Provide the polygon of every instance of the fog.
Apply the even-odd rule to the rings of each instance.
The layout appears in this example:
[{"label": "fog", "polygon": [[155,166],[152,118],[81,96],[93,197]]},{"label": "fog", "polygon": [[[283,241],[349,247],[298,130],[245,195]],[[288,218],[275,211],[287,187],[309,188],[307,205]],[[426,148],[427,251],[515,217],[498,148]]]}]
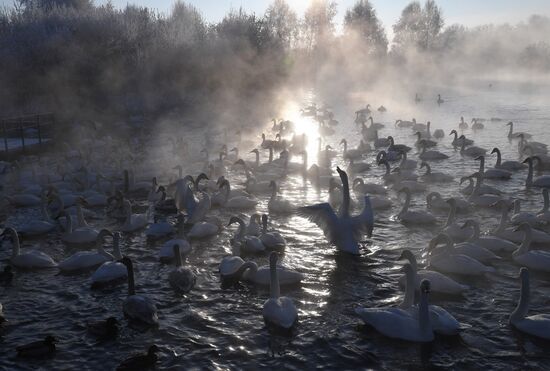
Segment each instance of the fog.
[{"label": "fog", "polygon": [[342,28],[335,24],[336,3],[323,0],[313,0],[303,16],[299,17],[284,0],[275,0],[264,14],[252,14],[243,9],[232,9],[220,23],[208,23],[199,10],[182,2],[176,2],[169,14],[163,15],[152,9],[129,5],[123,9],[115,9],[111,5],[97,6],[89,0],[18,0],[13,7],[5,8],[0,15],[0,108],[3,116],[54,111],[59,122],[71,129],[62,133],[64,142],[76,144],[91,121],[99,138],[107,132],[113,137],[124,134],[131,123],[138,122],[141,129],[158,134],[157,126],[169,131],[171,127],[185,131],[186,127],[232,128],[236,130],[269,123],[270,118],[278,116],[285,101],[304,99],[303,92],[313,89],[321,101],[333,104],[351,97],[358,100],[375,95],[379,103],[409,104],[416,93],[434,95],[438,86],[466,86],[471,83],[495,84],[501,81],[547,81],[550,70],[550,19],[535,15],[516,24],[482,25],[470,28],[457,24],[445,25],[445,12],[434,1],[412,2],[403,9],[400,19],[393,27],[393,39],[389,40],[375,10],[368,1],[358,1],[354,7],[346,11]]}]

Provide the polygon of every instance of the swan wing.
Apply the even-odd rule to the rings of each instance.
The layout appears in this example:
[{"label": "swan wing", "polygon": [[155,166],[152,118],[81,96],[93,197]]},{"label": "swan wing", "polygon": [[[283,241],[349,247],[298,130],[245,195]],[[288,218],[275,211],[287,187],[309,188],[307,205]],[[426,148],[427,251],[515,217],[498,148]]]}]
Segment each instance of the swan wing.
[{"label": "swan wing", "polygon": [[338,231],[337,231],[339,219],[332,208],[329,203],[320,203],[320,204],[302,207],[298,209],[298,214],[305,217],[309,220],[314,223],[323,230],[327,238],[332,242],[334,242]]},{"label": "swan wing", "polygon": [[351,218],[352,227],[354,236],[356,240],[360,240],[362,236],[366,234],[369,238],[372,237],[372,233],[374,225],[374,213],[371,204],[369,196],[365,196],[364,201],[364,207],[362,213],[356,216]]}]

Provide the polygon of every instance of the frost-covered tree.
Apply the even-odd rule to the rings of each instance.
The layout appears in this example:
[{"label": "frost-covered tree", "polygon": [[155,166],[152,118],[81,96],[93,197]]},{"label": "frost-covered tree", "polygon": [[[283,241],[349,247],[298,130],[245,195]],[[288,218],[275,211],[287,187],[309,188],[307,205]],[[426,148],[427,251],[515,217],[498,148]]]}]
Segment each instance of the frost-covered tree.
[{"label": "frost-covered tree", "polygon": [[358,0],[352,8],[347,10],[344,20],[344,30],[347,34],[354,33],[358,34],[359,40],[366,49],[368,53],[373,53],[379,55],[383,55],[387,53],[388,41],[386,35],[381,23],[376,14],[376,12],[369,0]]}]

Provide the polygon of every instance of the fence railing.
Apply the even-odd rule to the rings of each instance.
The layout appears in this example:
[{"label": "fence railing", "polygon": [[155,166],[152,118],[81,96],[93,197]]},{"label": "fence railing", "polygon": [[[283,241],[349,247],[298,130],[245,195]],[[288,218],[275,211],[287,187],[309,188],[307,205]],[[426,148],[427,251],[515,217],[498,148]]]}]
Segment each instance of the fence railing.
[{"label": "fence railing", "polygon": [[25,152],[26,148],[40,146],[52,140],[52,135],[55,124],[55,117],[53,113],[46,113],[40,114],[0,119],[0,136],[3,143],[0,142],[0,152],[19,151]]}]

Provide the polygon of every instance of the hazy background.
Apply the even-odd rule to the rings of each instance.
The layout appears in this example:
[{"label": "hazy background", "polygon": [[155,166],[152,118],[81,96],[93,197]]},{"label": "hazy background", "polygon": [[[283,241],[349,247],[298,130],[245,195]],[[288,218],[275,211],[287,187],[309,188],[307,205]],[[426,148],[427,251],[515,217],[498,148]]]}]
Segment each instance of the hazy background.
[{"label": "hazy background", "polygon": [[293,1],[199,1],[175,2],[138,0],[130,3],[81,0],[19,0],[6,3],[0,15],[0,112],[2,116],[48,111],[69,122],[87,119],[109,122],[137,117],[151,121],[168,117],[182,125],[194,123],[254,124],[277,110],[278,102],[290,95],[313,87],[323,98],[342,97],[360,90],[383,97],[397,94],[407,97],[430,87],[466,84],[473,81],[491,84],[501,81],[546,81],[550,71],[550,24],[548,3],[542,0],[510,1],[420,1],[345,0],[338,2],[325,0]]}]

